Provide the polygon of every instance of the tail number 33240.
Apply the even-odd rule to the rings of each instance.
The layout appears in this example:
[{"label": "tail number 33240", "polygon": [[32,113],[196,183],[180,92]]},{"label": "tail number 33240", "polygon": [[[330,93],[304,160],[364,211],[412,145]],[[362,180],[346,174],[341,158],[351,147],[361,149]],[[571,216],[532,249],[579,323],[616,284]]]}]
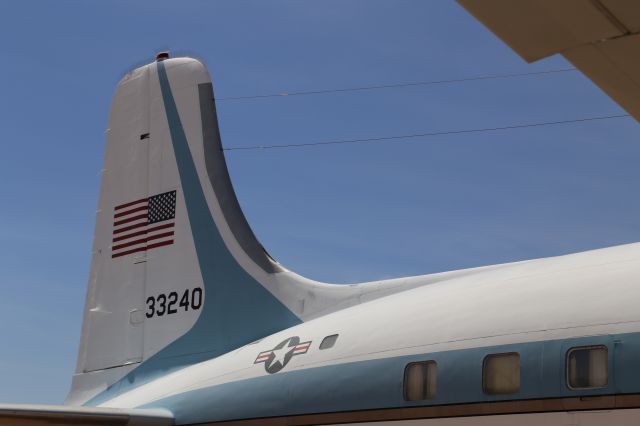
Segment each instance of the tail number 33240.
[{"label": "tail number 33240", "polygon": [[147,306],[146,317],[149,318],[175,314],[181,311],[196,310],[201,309],[203,296],[202,288],[197,287],[193,289],[186,289],[180,296],[178,292],[174,291],[167,294],[163,293],[156,296],[149,296],[146,301]]}]

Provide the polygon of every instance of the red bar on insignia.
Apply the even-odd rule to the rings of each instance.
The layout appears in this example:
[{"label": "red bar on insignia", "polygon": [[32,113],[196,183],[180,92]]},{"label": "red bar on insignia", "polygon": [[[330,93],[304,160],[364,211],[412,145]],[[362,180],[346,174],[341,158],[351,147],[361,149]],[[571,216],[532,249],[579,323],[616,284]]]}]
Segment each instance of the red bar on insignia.
[{"label": "red bar on insignia", "polygon": [[259,354],[254,362],[254,364],[260,363],[265,361],[269,358],[272,353],[272,351],[268,351]]},{"label": "red bar on insignia", "polygon": [[309,348],[311,344],[311,342],[304,342],[304,343],[297,345],[294,349],[294,353],[306,353],[306,352]]},{"label": "red bar on insignia", "polygon": [[135,253],[147,251],[156,248],[170,245],[174,243],[175,214],[176,202],[176,191],[171,191],[119,205],[114,208],[112,242],[112,259]]}]

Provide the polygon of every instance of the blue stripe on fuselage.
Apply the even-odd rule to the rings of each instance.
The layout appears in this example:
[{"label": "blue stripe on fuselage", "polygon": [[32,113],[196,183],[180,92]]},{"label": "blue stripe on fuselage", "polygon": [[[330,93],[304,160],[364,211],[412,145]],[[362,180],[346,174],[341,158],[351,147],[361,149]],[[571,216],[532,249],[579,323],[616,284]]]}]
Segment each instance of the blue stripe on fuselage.
[{"label": "blue stripe on fuselage", "polygon": [[[640,333],[598,336],[504,345],[380,359],[340,364],[262,376],[191,391],[156,401],[139,408],[166,408],[175,415],[176,424],[186,424],[228,420],[372,409],[527,399],[586,396],[640,392]],[[565,384],[565,354],[573,346],[607,345],[609,353],[609,381],[607,387],[601,389],[572,391]],[[490,353],[519,352],[521,360],[521,385],[518,393],[505,395],[486,395],[482,389],[482,368],[484,357]],[[408,402],[403,399],[403,379],[405,366],[412,361],[435,360],[438,368],[436,398],[426,401]],[[263,368],[258,364],[251,368]]]}]

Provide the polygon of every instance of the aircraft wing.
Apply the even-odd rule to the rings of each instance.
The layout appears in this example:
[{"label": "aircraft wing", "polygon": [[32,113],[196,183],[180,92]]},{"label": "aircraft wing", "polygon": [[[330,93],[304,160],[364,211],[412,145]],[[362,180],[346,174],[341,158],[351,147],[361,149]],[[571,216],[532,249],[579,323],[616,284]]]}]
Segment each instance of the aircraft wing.
[{"label": "aircraft wing", "polygon": [[460,4],[529,63],[557,53],[561,54],[636,119],[640,121],[640,46],[640,2],[635,0],[457,0]]},{"label": "aircraft wing", "polygon": [[35,405],[0,405],[0,426],[42,426],[49,425],[66,426],[81,426],[168,426],[173,425],[173,418],[170,413],[160,410],[146,410],[107,408],[58,406]]}]

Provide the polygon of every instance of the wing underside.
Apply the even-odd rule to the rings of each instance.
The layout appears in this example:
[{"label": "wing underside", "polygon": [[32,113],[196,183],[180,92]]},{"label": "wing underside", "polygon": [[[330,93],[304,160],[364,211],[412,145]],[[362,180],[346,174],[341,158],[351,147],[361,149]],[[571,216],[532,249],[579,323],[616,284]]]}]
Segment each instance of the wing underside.
[{"label": "wing underside", "polygon": [[556,54],[561,54],[635,118],[640,121],[640,25],[640,2],[632,0],[457,0],[460,4],[529,63]]}]

